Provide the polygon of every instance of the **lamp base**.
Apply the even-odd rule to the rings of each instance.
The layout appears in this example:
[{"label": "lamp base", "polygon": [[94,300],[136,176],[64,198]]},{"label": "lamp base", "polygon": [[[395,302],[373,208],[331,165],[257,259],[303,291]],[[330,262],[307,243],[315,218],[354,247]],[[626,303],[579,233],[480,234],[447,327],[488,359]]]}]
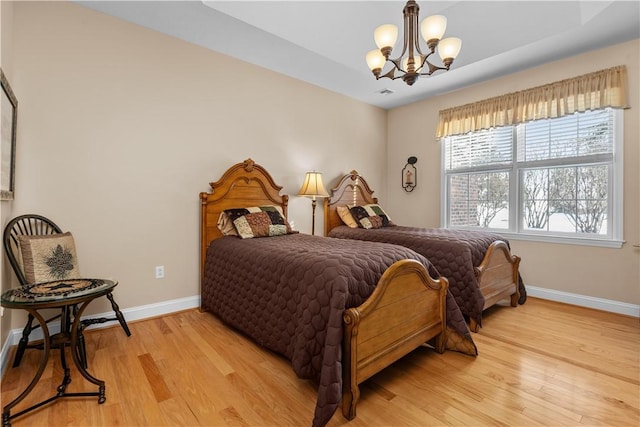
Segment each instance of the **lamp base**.
[{"label": "lamp base", "polygon": [[315,235],[315,213],[317,201],[316,202],[315,196],[312,200],[312,235]]}]

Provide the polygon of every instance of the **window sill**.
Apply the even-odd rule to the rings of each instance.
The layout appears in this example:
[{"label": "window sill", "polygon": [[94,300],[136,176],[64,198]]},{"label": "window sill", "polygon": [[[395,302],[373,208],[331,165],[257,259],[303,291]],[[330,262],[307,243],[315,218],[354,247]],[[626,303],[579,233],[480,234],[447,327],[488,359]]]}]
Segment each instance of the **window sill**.
[{"label": "window sill", "polygon": [[498,230],[489,230],[503,236],[509,240],[529,241],[550,243],[567,244],[583,246],[588,246],[612,248],[620,249],[625,242],[622,240],[608,240],[573,237],[568,237],[548,236],[517,233],[502,232]]}]

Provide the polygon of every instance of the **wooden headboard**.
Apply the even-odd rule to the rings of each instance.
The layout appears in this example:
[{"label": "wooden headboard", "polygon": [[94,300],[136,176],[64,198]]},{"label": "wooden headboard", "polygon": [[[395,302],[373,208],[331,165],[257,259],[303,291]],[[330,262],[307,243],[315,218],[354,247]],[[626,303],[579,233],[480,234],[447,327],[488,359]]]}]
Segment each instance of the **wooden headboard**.
[{"label": "wooden headboard", "polygon": [[330,230],[337,226],[344,225],[338,214],[337,207],[348,205],[352,206],[356,205],[373,204],[378,203],[378,199],[373,196],[373,192],[363,177],[359,175],[357,171],[353,170],[348,174],[342,177],[336,186],[331,191],[331,196],[324,199],[324,216],[325,230],[324,235],[327,236]]},{"label": "wooden headboard", "polygon": [[288,195],[280,195],[281,186],[277,185],[269,173],[261,166],[257,164],[251,158],[231,166],[218,181],[210,183],[211,193],[200,192],[201,208],[201,282],[204,277],[204,268],[207,249],[211,241],[223,236],[217,226],[220,214],[227,209],[269,205],[280,206],[287,218]]}]

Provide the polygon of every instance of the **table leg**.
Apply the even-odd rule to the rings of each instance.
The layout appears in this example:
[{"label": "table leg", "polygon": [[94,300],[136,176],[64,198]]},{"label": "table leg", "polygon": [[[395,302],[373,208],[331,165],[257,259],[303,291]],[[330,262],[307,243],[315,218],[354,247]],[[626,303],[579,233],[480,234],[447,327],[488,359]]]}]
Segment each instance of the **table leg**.
[{"label": "table leg", "polygon": [[[65,342],[61,342],[59,345],[60,349],[60,354],[61,366],[63,370],[64,374],[63,379],[61,383],[57,388],[58,394],[60,396],[64,395],[67,386],[71,381],[70,370],[67,365],[66,361],[65,350]],[[65,306],[62,312],[61,321],[61,333],[63,337],[69,336],[70,330],[70,315],[71,315],[69,306]]]},{"label": "table leg", "polygon": [[50,351],[50,334],[45,320],[35,309],[25,308],[39,323],[42,329],[44,337],[43,340],[43,354],[41,358],[40,365],[34,377],[31,382],[23,392],[16,398],[8,404],[3,407],[3,413],[2,417],[3,427],[8,427],[11,425],[10,420],[15,417],[22,414],[22,412],[11,416],[10,413],[11,409],[25,398],[29,394],[41,377],[46,367]]},{"label": "table leg", "polygon": [[79,336],[78,329],[80,326],[81,321],[80,320],[83,312],[90,301],[86,301],[81,304],[76,313],[71,329],[71,344],[73,361],[83,377],[90,382],[99,386],[98,399],[98,403],[101,404],[106,401],[105,388],[105,382],[94,377],[88,373],[83,363],[80,359],[77,349],[77,347]]}]

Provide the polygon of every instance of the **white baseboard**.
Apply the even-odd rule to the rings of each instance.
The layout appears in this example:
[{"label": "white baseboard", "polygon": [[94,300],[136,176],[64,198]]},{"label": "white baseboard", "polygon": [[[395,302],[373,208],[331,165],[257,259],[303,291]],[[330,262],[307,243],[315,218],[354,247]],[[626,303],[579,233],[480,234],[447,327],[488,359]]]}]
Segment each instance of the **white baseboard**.
[{"label": "white baseboard", "polygon": [[601,310],[634,317],[640,317],[640,305],[638,305],[611,300],[576,294],[569,293],[535,286],[526,285],[527,295],[533,297],[585,307]]},{"label": "white baseboard", "polygon": [[[192,308],[196,308],[200,306],[200,296],[192,296],[163,302],[125,309],[122,310],[125,319],[130,322],[159,316]],[[1,358],[1,368],[0,373],[5,373],[6,366],[8,363],[8,354],[10,347],[18,343],[22,335],[22,329],[12,329],[2,347]],[[43,339],[43,334],[40,327],[29,336],[33,340]],[[93,315],[85,316],[87,318],[112,317],[114,312],[107,312]],[[87,330],[98,329],[114,325],[115,324],[111,322],[106,324],[95,324],[88,327]],[[53,324],[49,331],[51,335],[58,333],[60,328],[58,324]],[[0,374],[0,381],[3,376]]]}]

